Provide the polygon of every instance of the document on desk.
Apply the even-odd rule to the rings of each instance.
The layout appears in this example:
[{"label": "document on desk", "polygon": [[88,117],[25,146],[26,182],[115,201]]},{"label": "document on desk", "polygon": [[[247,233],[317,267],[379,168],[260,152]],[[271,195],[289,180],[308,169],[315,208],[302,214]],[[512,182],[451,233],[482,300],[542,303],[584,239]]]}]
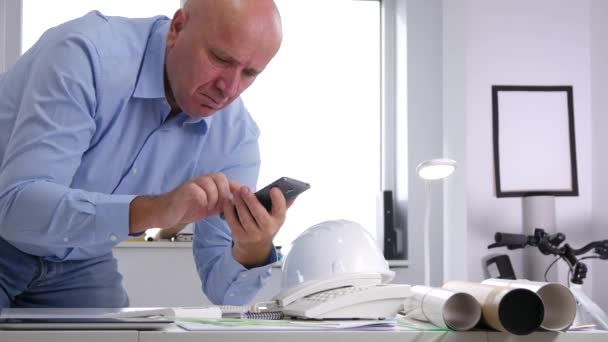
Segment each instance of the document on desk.
[{"label": "document on desk", "polygon": [[217,306],[206,306],[204,307],[182,307],[160,308],[126,308],[119,312],[107,314],[111,317],[120,318],[144,317],[161,316],[175,320],[182,319],[205,319],[222,318],[222,310]]},{"label": "document on desk", "polygon": [[179,307],[165,308],[161,307],[133,308],[8,308],[0,310],[0,330],[5,329],[82,329],[86,328],[97,329],[131,329],[142,330],[161,329],[179,320],[193,320],[222,318],[222,310],[216,306],[209,306],[205,307]]},{"label": "document on desk", "polygon": [[163,313],[170,313],[164,308],[145,308],[146,315],[141,314],[144,308],[5,308],[0,311],[0,318],[7,319],[25,319],[38,318],[42,319],[49,318],[97,318],[101,317],[118,318],[124,318],[145,317],[155,315],[160,315]]},{"label": "document on desk", "polygon": [[207,306],[205,307],[138,307],[116,308],[8,308],[0,310],[0,318],[9,319],[40,318],[109,318],[138,318],[161,317],[175,319],[180,318],[203,319],[218,318],[222,318],[222,312],[219,307],[213,306]]},{"label": "document on desk", "polygon": [[[117,330],[156,330],[163,329],[174,323],[172,319],[161,315],[147,316],[113,317],[112,314],[120,313],[124,314],[125,309],[117,308],[112,309],[100,308],[8,308],[0,310],[0,330]],[[154,309],[157,313],[161,310]]]},{"label": "document on desk", "polygon": [[289,320],[259,320],[227,318],[221,319],[187,320],[176,319],[176,324],[186,330],[193,331],[228,330],[295,330],[335,330],[339,329],[364,330],[395,330],[396,326],[395,320],[351,320],[311,321]]},{"label": "document on desk", "polygon": [[440,332],[444,332],[453,331],[447,328],[438,327],[433,324],[429,322],[422,321],[400,315],[396,319],[396,323],[398,330],[403,331],[423,331]]}]

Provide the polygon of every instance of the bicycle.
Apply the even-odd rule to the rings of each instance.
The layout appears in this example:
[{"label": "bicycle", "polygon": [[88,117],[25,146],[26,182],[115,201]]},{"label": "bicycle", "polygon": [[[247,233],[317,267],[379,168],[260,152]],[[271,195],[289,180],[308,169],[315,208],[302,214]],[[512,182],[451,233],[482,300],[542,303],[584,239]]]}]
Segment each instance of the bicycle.
[{"label": "bicycle", "polygon": [[[542,229],[536,228],[533,235],[515,234],[497,232],[494,237],[495,243],[489,245],[488,248],[506,247],[510,250],[518,249],[528,247],[537,247],[540,252],[545,255],[554,255],[558,257],[547,267],[544,276],[546,282],[547,274],[552,266],[561,259],[565,261],[569,268],[568,275],[568,286],[577,300],[577,314],[576,323],[581,324],[585,321],[592,321],[599,328],[608,330],[608,317],[604,311],[584,293],[582,286],[583,282],[587,275],[588,271],[588,266],[582,261],[588,259],[599,259],[604,260],[608,259],[608,240],[594,241],[578,249],[574,248],[567,243],[565,243],[566,237],[563,233],[549,234]],[[593,255],[578,257],[593,251]]]}]

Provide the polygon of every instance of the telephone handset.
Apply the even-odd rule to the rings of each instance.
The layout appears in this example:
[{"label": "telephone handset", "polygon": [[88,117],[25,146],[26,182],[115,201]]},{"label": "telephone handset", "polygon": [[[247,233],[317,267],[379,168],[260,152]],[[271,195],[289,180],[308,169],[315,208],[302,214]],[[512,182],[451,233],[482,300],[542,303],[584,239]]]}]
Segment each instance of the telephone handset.
[{"label": "telephone handset", "polygon": [[392,317],[402,308],[405,299],[411,295],[410,285],[382,284],[382,275],[378,273],[347,273],[337,275],[327,279],[306,283],[291,289],[280,292],[274,299],[276,307],[267,309],[280,311],[287,316],[299,318],[316,319],[350,319],[354,318],[373,319]]},{"label": "telephone handset", "polygon": [[344,274],[339,274],[327,279],[315,281],[310,283],[305,283],[290,289],[284,290],[277,294],[274,298],[279,306],[284,307],[301,298],[330,289],[340,288],[350,286],[362,287],[381,284],[382,278],[379,273],[348,273]]}]

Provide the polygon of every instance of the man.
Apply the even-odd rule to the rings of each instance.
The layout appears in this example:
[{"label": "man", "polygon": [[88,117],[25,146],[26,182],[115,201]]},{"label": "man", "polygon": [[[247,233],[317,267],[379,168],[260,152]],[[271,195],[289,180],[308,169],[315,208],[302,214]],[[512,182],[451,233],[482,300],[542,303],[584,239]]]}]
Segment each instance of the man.
[{"label": "man", "polygon": [[[165,228],[196,221],[194,255],[205,293],[213,303],[242,304],[250,301],[270,274],[269,265],[277,259],[271,240],[284,222],[288,205],[278,188],[271,191],[272,209],[269,214],[252,193],[259,171],[258,129],[238,96],[255,80],[278,51],[282,37],[279,13],[272,0],[191,0],[169,20],[163,17],[140,19],[105,17],[96,11],[47,31],[0,80],[0,307],[119,307],[129,305],[111,250],[117,243],[150,227]],[[225,222],[218,217],[224,211]]]}]

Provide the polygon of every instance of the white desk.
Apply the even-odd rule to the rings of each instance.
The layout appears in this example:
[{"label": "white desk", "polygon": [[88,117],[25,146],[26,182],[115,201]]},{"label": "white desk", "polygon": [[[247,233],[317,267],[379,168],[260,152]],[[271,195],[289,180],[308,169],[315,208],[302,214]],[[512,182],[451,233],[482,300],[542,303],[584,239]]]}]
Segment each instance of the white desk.
[{"label": "white desk", "polygon": [[475,332],[415,332],[403,331],[399,332],[387,331],[253,331],[201,331],[189,332],[176,327],[163,331],[16,331],[0,331],[0,342],[99,342],[103,341],[122,342],[196,342],[207,341],[230,342],[332,342],[337,341],[360,342],[493,342],[591,342],[608,341],[608,332],[572,332],[564,333],[538,332],[524,336],[517,336],[504,333],[479,331]]},{"label": "white desk", "polygon": [[591,342],[608,341],[608,332],[570,332],[566,333],[538,332],[524,336],[517,336],[505,333],[481,331],[471,332],[437,332],[391,331],[350,331],[346,330],[318,331],[194,331],[185,331],[178,327],[162,331],[143,331],[139,333],[139,342],[197,342],[206,341],[229,342],[330,342],[338,341],[359,342],[483,342]]},{"label": "white desk", "polygon": [[223,342],[339,342],[343,341],[354,342],[411,342],[415,341],[426,342],[487,342],[486,333],[467,332],[459,333],[427,332],[404,332],[382,331],[334,331],[237,331],[233,332],[227,331],[202,331],[190,332],[178,331],[156,332],[140,332],[140,342],[200,342],[204,341]]},{"label": "white desk", "polygon": [[0,341],[3,342],[105,342],[109,341],[116,342],[138,342],[139,338],[139,331],[16,331],[0,330]]},{"label": "white desk", "polygon": [[199,331],[189,332],[176,328],[165,331],[156,331],[140,332],[139,342],[197,342],[206,341],[229,342],[330,342],[338,341],[359,342],[474,342],[592,342],[608,341],[608,332],[570,332],[566,333],[538,332],[523,336],[518,336],[505,333],[480,331],[472,332],[425,332],[403,331],[396,332],[390,331],[305,331]]}]

